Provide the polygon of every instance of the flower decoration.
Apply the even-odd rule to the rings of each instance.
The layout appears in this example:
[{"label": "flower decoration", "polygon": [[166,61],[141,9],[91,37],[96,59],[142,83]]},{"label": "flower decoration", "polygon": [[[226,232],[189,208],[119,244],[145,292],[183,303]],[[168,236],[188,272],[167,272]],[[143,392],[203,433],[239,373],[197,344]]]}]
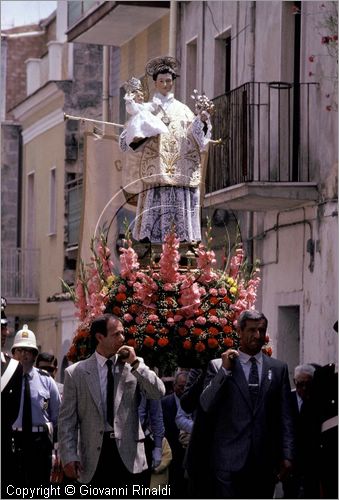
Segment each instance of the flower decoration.
[{"label": "flower decoration", "polygon": [[195,114],[198,115],[202,113],[203,112],[208,112],[209,114],[213,114],[215,110],[215,106],[213,102],[203,93],[202,94],[198,94],[198,90],[194,88],[193,92],[193,96],[192,94],[191,97],[195,102]]},{"label": "flower decoration", "polygon": [[211,359],[220,357],[221,353],[231,347],[238,348],[238,337],[236,329],[236,321],[242,310],[254,308],[260,278],[257,266],[248,266],[242,246],[238,245],[227,269],[217,269],[215,255],[210,248],[210,226],[207,233],[207,248],[201,243],[196,250],[197,258],[197,268],[179,269],[179,241],[173,230],[165,237],[160,260],[157,265],[153,263],[145,268],[141,268],[128,234],[124,243],[124,248],[120,249],[120,274],[116,275],[112,273],[113,265],[109,259],[109,251],[104,236],[100,236],[97,249],[92,245],[93,258],[89,266],[81,265],[79,278],[75,288],[75,302],[81,322],[67,357],[72,361],[89,356],[92,352],[89,339],[89,327],[93,318],[104,311],[112,313],[119,317],[124,325],[125,343],[134,347],[138,355],[141,355],[150,366],[158,366],[165,375],[177,367],[195,367],[204,365]]}]

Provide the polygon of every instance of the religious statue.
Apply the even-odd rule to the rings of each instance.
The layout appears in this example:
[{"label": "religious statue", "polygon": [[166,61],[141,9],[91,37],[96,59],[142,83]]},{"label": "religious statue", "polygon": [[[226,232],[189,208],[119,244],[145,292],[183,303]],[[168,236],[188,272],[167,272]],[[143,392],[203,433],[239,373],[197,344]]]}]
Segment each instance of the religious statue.
[{"label": "religious statue", "polygon": [[[199,96],[195,89],[195,114],[186,105],[175,99],[172,91],[175,80],[178,75],[178,63],[172,56],[156,57],[146,64],[146,74],[153,78],[155,91],[152,102],[143,104],[142,87],[134,77],[135,90],[132,89],[133,79],[125,87],[128,93],[125,97],[128,112],[132,115],[120,137],[119,144],[123,152],[139,153],[139,175],[143,186],[139,193],[136,217],[132,233],[135,239],[142,242],[163,243],[165,235],[174,227],[180,242],[196,242],[201,240],[200,207],[201,152],[205,150],[211,139],[211,129],[210,114],[213,110],[213,104],[204,94]],[[161,119],[162,125],[158,124]]]}]

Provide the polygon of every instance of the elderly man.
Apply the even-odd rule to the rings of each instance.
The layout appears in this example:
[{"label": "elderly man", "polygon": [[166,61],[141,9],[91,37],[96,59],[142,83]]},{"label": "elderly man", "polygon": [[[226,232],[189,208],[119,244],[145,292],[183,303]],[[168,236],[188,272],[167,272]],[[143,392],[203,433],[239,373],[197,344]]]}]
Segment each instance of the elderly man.
[{"label": "elderly man", "polygon": [[[65,370],[64,390],[59,419],[59,448],[65,474],[70,479],[78,479],[82,483],[99,486],[128,487],[132,485],[142,484],[142,471],[147,468],[147,464],[144,447],[145,436],[141,426],[138,414],[138,408],[140,401],[140,391],[149,399],[160,399],[165,393],[164,383],[145,364],[142,359],[137,357],[132,347],[124,345],[123,325],[115,315],[105,314],[93,320],[90,330],[95,351],[90,358],[76,363]],[[127,496],[133,493],[127,490]]]},{"label": "elderly man", "polygon": [[294,379],[295,389],[291,391],[291,400],[294,416],[296,435],[296,459],[292,474],[283,481],[284,498],[320,498],[320,488],[319,471],[316,458],[319,454],[317,448],[317,432],[316,415],[312,406],[311,400],[313,380],[315,371],[315,367],[310,364],[303,364],[295,367],[294,374]]}]

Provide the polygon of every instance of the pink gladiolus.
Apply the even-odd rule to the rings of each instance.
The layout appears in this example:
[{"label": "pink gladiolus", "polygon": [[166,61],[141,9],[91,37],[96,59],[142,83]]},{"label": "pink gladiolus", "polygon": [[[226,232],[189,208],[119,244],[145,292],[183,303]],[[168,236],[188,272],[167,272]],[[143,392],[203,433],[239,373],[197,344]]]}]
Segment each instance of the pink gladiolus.
[{"label": "pink gladiolus", "polygon": [[175,237],[175,233],[171,232],[165,236],[165,241],[162,247],[162,253],[159,264],[160,266],[160,276],[163,282],[171,283],[175,283],[179,282],[180,278],[179,272],[178,274],[179,266],[180,255],[178,251],[180,240]]},{"label": "pink gladiolus", "polygon": [[120,273],[122,278],[125,278],[133,281],[133,278],[135,281],[135,273],[139,268],[138,255],[130,245],[128,249],[120,248],[121,255],[120,256],[121,271]]},{"label": "pink gladiolus", "polygon": [[186,320],[185,323],[185,327],[186,325],[189,329],[190,328],[194,325],[194,321],[192,320]]},{"label": "pink gladiolus", "polygon": [[216,262],[215,255],[214,251],[206,251],[206,250],[203,244],[199,244],[198,250],[197,251],[198,255],[197,262],[197,266],[201,271],[201,275],[198,282],[204,283],[208,283],[212,281],[217,278],[217,273],[211,268]]},{"label": "pink gladiolus", "polygon": [[170,283],[164,283],[163,287],[164,291],[172,291],[174,290],[174,286]]}]

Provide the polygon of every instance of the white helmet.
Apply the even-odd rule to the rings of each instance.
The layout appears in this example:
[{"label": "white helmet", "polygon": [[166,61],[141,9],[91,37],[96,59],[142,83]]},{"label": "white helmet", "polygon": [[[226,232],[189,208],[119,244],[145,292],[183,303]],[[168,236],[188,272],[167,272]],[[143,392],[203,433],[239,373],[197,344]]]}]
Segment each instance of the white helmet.
[{"label": "white helmet", "polygon": [[38,354],[38,349],[36,343],[36,338],[34,332],[28,329],[28,325],[24,324],[22,329],[17,332],[15,336],[13,345],[11,349],[13,354],[14,349],[16,348],[23,347],[33,349],[37,352],[35,353]]}]

